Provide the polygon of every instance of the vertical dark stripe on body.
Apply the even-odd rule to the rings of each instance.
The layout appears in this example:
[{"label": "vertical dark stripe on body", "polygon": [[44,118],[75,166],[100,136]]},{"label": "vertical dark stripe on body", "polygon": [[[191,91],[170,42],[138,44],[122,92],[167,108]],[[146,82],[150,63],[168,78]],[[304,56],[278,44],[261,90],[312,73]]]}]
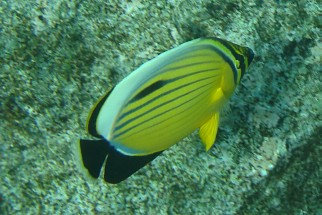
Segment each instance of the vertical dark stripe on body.
[{"label": "vertical dark stripe on body", "polygon": [[[231,53],[240,63],[241,73],[241,75],[242,77],[245,72],[247,64],[246,66],[245,64],[245,60],[243,55],[237,53],[235,48],[228,42],[222,39],[218,38],[216,40],[223,44]],[[234,71],[234,77],[235,85],[237,82],[237,72],[236,70],[236,76]],[[235,68],[235,65],[234,66]]]},{"label": "vertical dark stripe on body", "polygon": [[[213,50],[217,52],[230,66],[233,72],[234,78],[234,82],[236,86],[237,83],[238,73],[234,62],[222,51],[219,49],[215,47],[213,47]],[[244,66],[244,60],[242,56],[236,53],[234,49],[225,41],[221,41],[225,46],[225,47],[229,49],[235,58],[240,61],[240,65],[243,64]]]}]

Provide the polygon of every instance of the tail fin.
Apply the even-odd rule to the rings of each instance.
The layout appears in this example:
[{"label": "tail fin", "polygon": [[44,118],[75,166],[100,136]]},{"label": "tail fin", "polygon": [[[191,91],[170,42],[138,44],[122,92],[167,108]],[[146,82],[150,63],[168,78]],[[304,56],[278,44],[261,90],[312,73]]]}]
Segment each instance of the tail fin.
[{"label": "tail fin", "polygon": [[159,155],[163,152],[157,152],[149,155],[139,156],[131,156],[125,155],[119,152],[114,149],[109,155],[106,162],[104,178],[107,182],[115,184],[120,182],[124,180],[129,177],[137,171],[153,160]]},{"label": "tail fin", "polygon": [[80,145],[82,160],[85,167],[87,169],[91,176],[95,177],[93,178],[98,178],[100,174],[104,161],[109,152],[109,147],[108,142],[102,139],[100,140],[84,140],[80,139]]},{"label": "tail fin", "polygon": [[[107,140],[80,140],[80,147],[83,164],[88,171],[92,177],[97,178],[99,177],[105,158],[106,160],[104,178],[106,182],[114,184],[119,183],[129,177],[137,171],[143,167],[162,153],[162,151],[154,153],[149,155],[139,156],[132,156],[123,154],[119,152],[106,141]],[[109,157],[106,159],[107,155]]]}]

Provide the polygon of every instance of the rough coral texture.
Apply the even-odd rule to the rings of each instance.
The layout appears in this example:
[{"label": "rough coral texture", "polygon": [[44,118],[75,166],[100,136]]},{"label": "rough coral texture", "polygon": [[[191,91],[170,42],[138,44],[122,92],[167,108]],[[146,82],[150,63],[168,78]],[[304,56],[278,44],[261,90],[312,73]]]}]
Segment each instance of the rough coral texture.
[{"label": "rough coral texture", "polygon": [[[322,146],[321,142],[322,124],[321,56],[322,46],[319,38],[321,34],[320,9],[317,0],[277,1],[244,0],[224,1],[211,0],[125,1],[76,0],[38,1],[31,0],[17,1],[0,1],[0,117],[0,214],[322,214],[321,200]],[[103,180],[89,180],[78,167],[74,151],[79,137],[88,137],[84,128],[87,115],[92,104],[106,91],[141,64],[160,53],[189,40],[203,36],[216,36],[253,48],[257,55],[237,91],[223,112],[216,144],[209,152],[205,152],[196,133],[186,138],[132,177],[117,185],[106,184]]]}]

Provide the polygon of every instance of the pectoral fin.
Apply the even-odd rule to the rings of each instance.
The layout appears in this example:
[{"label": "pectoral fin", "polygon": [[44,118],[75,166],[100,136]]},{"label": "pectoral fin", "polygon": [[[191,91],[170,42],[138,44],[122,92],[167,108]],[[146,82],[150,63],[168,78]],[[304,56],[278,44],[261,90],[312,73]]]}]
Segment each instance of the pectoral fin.
[{"label": "pectoral fin", "polygon": [[211,147],[214,144],[218,128],[219,122],[219,112],[215,113],[214,113],[208,121],[200,127],[199,134],[200,137],[206,149],[207,152]]}]

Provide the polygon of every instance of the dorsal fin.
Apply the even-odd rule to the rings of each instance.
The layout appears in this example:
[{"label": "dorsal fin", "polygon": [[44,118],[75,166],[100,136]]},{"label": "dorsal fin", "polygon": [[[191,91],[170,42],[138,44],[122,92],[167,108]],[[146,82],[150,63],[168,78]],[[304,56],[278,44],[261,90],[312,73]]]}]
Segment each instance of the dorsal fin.
[{"label": "dorsal fin", "polygon": [[88,117],[87,121],[86,126],[88,133],[95,137],[101,138],[101,137],[98,133],[96,127],[96,121],[101,108],[108,97],[113,90],[113,87],[111,90],[107,91],[107,93],[102,96],[95,104],[92,108]]}]

